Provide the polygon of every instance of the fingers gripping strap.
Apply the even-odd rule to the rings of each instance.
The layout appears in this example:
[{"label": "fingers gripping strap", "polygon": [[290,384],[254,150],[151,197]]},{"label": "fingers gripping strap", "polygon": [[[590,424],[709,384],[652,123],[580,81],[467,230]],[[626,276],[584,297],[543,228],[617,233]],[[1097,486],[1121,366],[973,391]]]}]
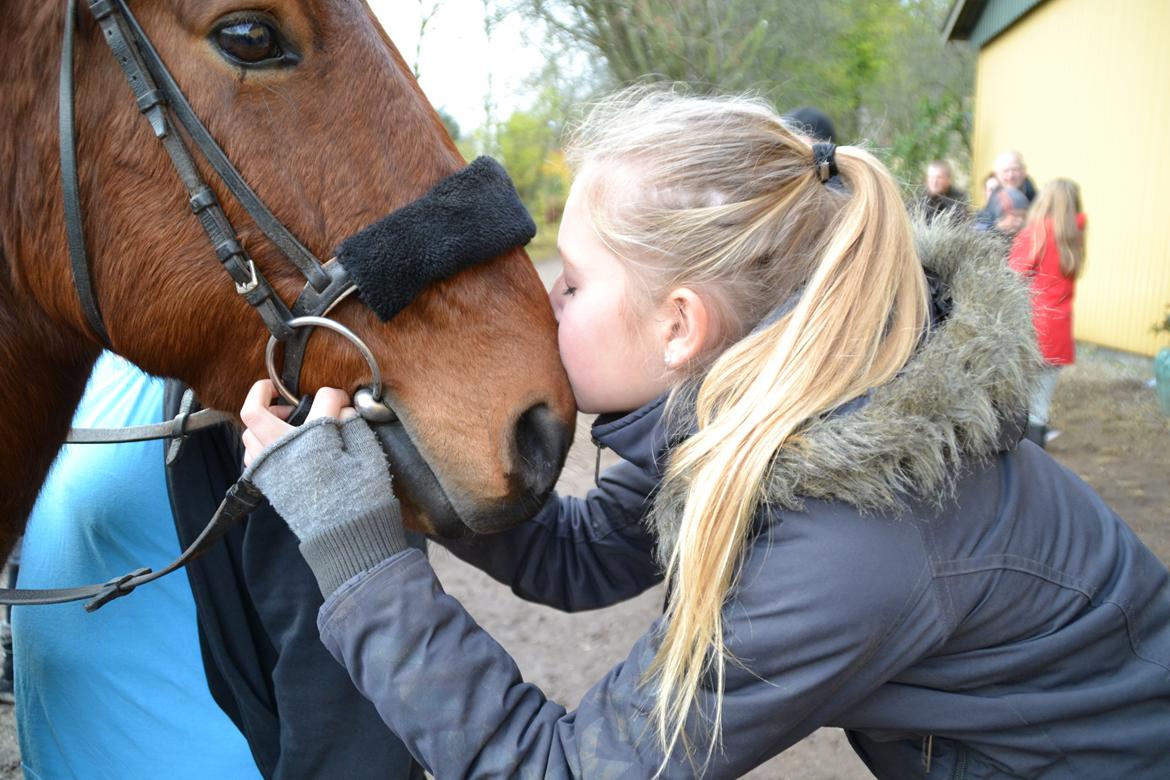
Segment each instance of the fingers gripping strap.
[{"label": "fingers gripping strap", "polygon": [[479,157],[466,168],[439,182],[429,193],[342,242],[336,257],[353,279],[364,302],[386,322],[408,305],[424,287],[529,242],[535,234],[534,224],[504,169],[491,158]]}]

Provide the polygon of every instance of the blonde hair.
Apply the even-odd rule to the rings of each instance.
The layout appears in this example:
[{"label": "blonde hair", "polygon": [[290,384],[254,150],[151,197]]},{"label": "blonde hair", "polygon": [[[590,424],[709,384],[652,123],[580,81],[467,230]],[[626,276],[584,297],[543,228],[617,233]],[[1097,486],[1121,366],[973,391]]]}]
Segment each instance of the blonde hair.
[{"label": "blonde hair", "polygon": [[1048,222],[1052,225],[1053,237],[1059,252],[1061,273],[1067,278],[1076,279],[1082,273],[1085,259],[1084,246],[1084,231],[1078,226],[1077,218],[1081,208],[1079,186],[1072,180],[1061,178],[1048,182],[1030,208],[1026,222],[1026,228],[1030,229],[1032,240],[1031,260],[1034,264],[1042,257],[1047,240]]},{"label": "blonde hair", "polygon": [[[696,432],[672,453],[664,483],[684,485],[687,497],[676,544],[666,564],[670,592],[662,640],[647,678],[656,682],[654,717],[665,763],[679,742],[693,761],[686,725],[704,679],[713,687],[715,709],[707,761],[720,737],[727,652],[720,612],[733,586],[774,453],[797,441],[803,424],[890,380],[906,364],[928,321],[928,292],[898,187],[882,164],[862,149],[846,146],[835,149],[843,189],[825,185],[818,176],[810,140],[789,128],[767,103],[744,97],[709,98],[644,87],[622,91],[595,106],[573,136],[569,154],[587,187],[587,205],[599,236],[642,282],[649,300],[662,301],[669,289],[686,285],[713,303],[722,338],[696,367]],[[770,324],[751,329],[786,302],[793,306]]]}]

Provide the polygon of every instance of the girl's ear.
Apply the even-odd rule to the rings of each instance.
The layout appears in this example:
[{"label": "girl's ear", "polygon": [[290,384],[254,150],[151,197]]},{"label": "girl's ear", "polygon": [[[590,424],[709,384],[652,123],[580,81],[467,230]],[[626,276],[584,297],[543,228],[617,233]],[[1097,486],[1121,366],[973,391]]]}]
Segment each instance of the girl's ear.
[{"label": "girl's ear", "polygon": [[662,330],[663,350],[663,361],[668,370],[676,369],[697,358],[706,346],[711,331],[710,310],[703,298],[690,288],[681,287],[672,290],[663,306]]}]

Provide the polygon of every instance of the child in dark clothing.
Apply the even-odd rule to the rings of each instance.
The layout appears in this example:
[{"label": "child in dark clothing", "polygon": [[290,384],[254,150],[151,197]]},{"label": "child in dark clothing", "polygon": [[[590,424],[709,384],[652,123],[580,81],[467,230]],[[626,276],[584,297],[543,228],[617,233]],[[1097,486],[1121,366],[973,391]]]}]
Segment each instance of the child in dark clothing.
[{"label": "child in dark clothing", "polygon": [[404,546],[401,513],[378,442],[339,390],[318,393],[308,424],[293,430],[271,412],[272,385],[258,382],[242,411],[251,477],[294,530],[327,598],[318,618],[323,641],[388,723],[435,776],[737,777],[826,724],[845,728],[856,751],[877,776],[1163,777],[1170,760],[1170,573],[1090,489],[1020,436],[1038,353],[1029,329],[1028,293],[1003,261],[997,240],[952,224],[911,227],[894,180],[870,153],[797,136],[766,104],[633,89],[599,104],[575,137],[577,172],[559,235],[565,270],[550,293],[564,364],[581,410],[600,413],[593,437],[623,457],[584,499],[555,497],[530,524],[451,547],[530,600],[570,609],[595,608],[628,598],[665,577],[670,589],[665,613],[570,713],[522,680],[512,660],[438,584],[425,556]]}]

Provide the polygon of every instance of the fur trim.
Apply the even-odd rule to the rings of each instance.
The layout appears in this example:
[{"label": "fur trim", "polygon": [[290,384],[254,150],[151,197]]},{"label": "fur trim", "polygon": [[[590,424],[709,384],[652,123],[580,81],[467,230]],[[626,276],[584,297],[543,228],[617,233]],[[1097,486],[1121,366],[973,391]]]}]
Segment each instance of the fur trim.
[{"label": "fur trim", "polygon": [[[952,492],[956,476],[968,465],[987,461],[1002,449],[1004,433],[1026,411],[1032,381],[1041,362],[1033,330],[1028,289],[1006,263],[1006,245],[1001,237],[937,219],[932,225],[915,223],[916,241],[923,266],[937,276],[954,303],[948,317],[929,332],[903,371],[892,381],[873,390],[867,402],[857,410],[813,420],[801,433],[799,445],[780,449],[764,487],[765,503],[776,509],[801,511],[804,499],[842,501],[864,511],[895,511],[906,497],[940,503]],[[667,561],[676,541],[687,485],[675,485],[661,490],[648,519],[658,531],[660,559]]]}]

